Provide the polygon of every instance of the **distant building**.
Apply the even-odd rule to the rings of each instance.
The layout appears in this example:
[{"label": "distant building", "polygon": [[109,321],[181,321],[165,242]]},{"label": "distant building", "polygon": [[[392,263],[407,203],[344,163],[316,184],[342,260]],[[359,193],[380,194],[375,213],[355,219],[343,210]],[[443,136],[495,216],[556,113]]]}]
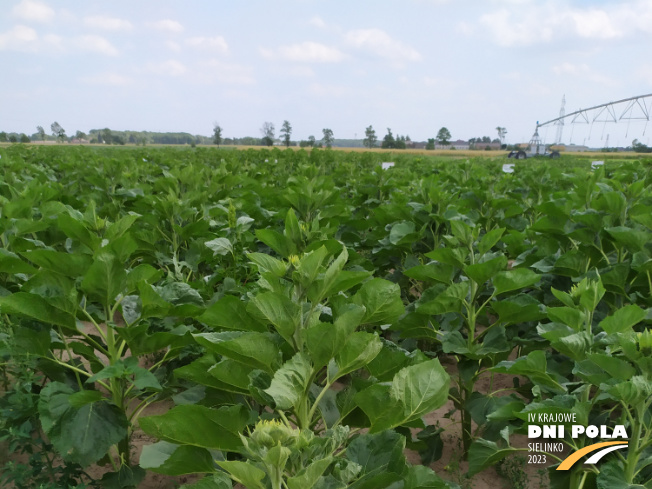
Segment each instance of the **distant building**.
[{"label": "distant building", "polygon": [[473,144],[471,149],[480,150],[500,150],[501,148],[501,143],[499,142],[487,142],[475,141]]},{"label": "distant building", "polygon": [[584,145],[580,145],[568,144],[570,145],[565,145],[562,150],[566,152],[580,152],[589,151],[588,147]]},{"label": "distant building", "polygon": [[468,142],[469,141],[457,140],[450,143],[449,146],[457,150],[466,150],[470,149],[470,146]]},{"label": "distant building", "polygon": [[445,145],[441,144],[436,144],[435,149],[444,149],[466,150],[470,149],[470,146],[468,142],[469,141],[458,140],[452,141]]}]

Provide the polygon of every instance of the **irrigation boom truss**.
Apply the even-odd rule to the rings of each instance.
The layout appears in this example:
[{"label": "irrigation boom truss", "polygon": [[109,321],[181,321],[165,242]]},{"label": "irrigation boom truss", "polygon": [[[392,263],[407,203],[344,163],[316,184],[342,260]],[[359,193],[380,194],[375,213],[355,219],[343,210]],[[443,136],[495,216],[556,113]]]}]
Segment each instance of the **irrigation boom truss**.
[{"label": "irrigation boom truss", "polygon": [[[561,144],[563,128],[566,120],[570,119],[570,124],[592,124],[596,122],[615,123],[622,121],[643,120],[647,124],[650,120],[650,114],[652,110],[652,93],[610,102],[579,110],[565,114],[565,96],[562,100],[562,106],[559,117],[542,123],[537,122],[535,131],[529,143],[529,153],[522,151],[514,151],[509,154],[510,158],[520,159],[537,155],[558,157],[559,153],[555,151],[548,153],[548,148],[539,136],[539,128],[551,125],[557,125],[555,144]],[[620,112],[621,105],[625,108]]]},{"label": "irrigation boom truss", "polygon": [[[537,129],[544,126],[561,122],[573,116],[571,123],[575,123],[580,117],[583,123],[598,122],[617,122],[620,120],[650,120],[650,108],[646,104],[645,99],[652,97],[652,93],[628,98],[595,106],[585,109],[581,109],[561,116],[543,123],[537,123]],[[620,117],[616,117],[616,106],[621,104],[627,104]],[[588,112],[600,109],[596,114],[591,121],[589,121]],[[633,113],[636,106],[640,111],[640,116],[634,116]],[[597,119],[606,112],[607,119]]]}]

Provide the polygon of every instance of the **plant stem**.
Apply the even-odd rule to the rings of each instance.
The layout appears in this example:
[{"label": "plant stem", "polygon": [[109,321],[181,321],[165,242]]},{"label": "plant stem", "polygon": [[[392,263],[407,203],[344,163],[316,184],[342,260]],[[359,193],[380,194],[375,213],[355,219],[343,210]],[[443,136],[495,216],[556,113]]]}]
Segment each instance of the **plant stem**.
[{"label": "plant stem", "polygon": [[332,384],[328,382],[326,384],[315,400],[312,407],[309,412],[308,416],[309,421],[314,415],[319,403],[323,397],[328,391],[330,388]]}]

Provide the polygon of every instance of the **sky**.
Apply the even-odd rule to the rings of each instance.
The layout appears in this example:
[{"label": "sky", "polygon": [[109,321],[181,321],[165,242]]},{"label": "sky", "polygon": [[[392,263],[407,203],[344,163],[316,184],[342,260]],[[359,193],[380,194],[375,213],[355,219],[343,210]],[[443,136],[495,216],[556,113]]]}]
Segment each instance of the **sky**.
[{"label": "sky", "polygon": [[[434,137],[441,127],[447,127],[455,140],[484,136],[497,137],[496,126],[507,128],[507,143],[528,142],[537,123],[558,117],[564,95],[566,112],[652,92],[652,0],[587,1],[583,0],[384,0],[183,1],[3,0],[0,18],[0,131],[34,133],[38,124],[48,130],[55,119],[70,134],[97,128],[181,132],[209,135],[215,123],[222,125],[224,137],[261,136],[260,127],[267,121],[274,123],[278,132],[285,119],[293,125],[292,139],[321,138],[323,128],[331,128],[336,138],[363,138],[366,126],[372,125],[380,140],[389,127],[394,134],[408,135],[417,142]],[[564,142],[601,147],[609,134],[611,146],[630,144],[634,137],[649,145],[652,128],[638,120],[615,125],[601,122],[564,127]],[[556,135],[556,127],[539,131],[549,143]]]}]

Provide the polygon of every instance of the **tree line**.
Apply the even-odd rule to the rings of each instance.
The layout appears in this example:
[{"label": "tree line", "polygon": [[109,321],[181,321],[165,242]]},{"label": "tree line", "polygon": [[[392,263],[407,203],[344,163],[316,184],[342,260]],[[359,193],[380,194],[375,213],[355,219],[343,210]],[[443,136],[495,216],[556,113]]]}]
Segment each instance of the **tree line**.
[{"label": "tree line", "polygon": [[[193,135],[185,132],[169,133],[142,131],[118,131],[107,128],[101,129],[92,129],[87,133],[77,130],[74,135],[68,136],[65,129],[56,121],[50,125],[50,134],[47,134],[43,126],[37,126],[37,131],[31,135],[0,132],[0,142],[16,142],[27,143],[33,141],[81,142],[122,145],[127,144],[145,145],[150,144],[160,144],[169,145],[180,144],[193,146],[214,144],[218,146],[223,145],[267,146],[278,145],[308,147],[322,147],[331,148],[335,143],[334,131],[329,128],[323,128],[321,138],[317,139],[313,134],[306,139],[298,141],[292,140],[292,125],[288,120],[284,120],[279,131],[279,138],[276,137],[276,128],[273,122],[264,122],[260,129],[260,137],[227,138],[223,136],[223,128],[218,122],[214,123],[212,136]],[[391,128],[387,128],[387,132],[380,142],[372,124],[365,128],[365,136],[361,142],[363,147],[372,148],[379,147],[383,149],[403,149],[415,147],[419,144],[432,151],[436,146],[445,147],[451,144],[451,132],[445,127],[440,128],[435,137],[429,138],[425,144],[413,142],[409,135],[393,134]],[[470,147],[499,142],[504,145],[504,139],[507,132],[504,127],[497,127],[499,138],[493,140],[487,136],[469,139]],[[360,145],[360,140],[341,140],[339,146],[344,141],[349,145]]]}]

